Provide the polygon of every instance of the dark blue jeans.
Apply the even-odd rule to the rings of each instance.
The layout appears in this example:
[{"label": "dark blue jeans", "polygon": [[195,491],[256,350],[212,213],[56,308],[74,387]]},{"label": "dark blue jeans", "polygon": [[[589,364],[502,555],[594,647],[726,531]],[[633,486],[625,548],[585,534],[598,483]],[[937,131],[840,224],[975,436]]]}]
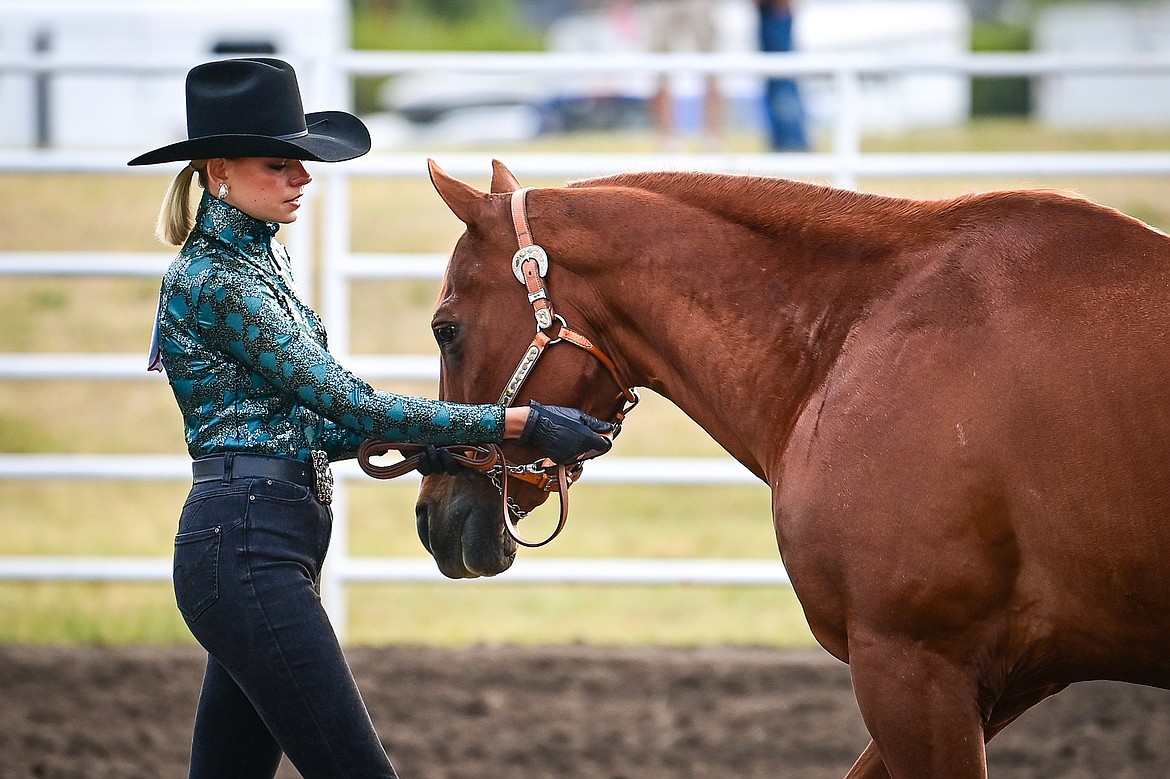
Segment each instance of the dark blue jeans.
[{"label": "dark blue jeans", "polygon": [[174,581],[177,603],[191,631],[209,656],[194,729],[190,778],[272,779],[284,753],[305,779],[396,776],[372,723],[319,597],[320,574],[332,528],[332,515],[307,486],[255,477],[195,484],[183,509],[175,542]]},{"label": "dark blue jeans", "polygon": [[[805,119],[803,106],[797,83],[793,78],[768,78],[766,82],[764,101],[771,149],[782,151],[803,151],[808,149],[809,145],[805,129]],[[765,52],[787,52],[793,49],[793,18],[790,13],[774,11],[761,7],[759,18],[759,37],[761,50]]]}]

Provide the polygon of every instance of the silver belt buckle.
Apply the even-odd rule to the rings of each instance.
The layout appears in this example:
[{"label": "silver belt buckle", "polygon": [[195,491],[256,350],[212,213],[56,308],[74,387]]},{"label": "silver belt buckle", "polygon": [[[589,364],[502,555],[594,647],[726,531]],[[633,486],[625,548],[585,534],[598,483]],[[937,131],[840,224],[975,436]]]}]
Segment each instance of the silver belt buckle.
[{"label": "silver belt buckle", "polygon": [[331,471],[327,453],[321,450],[312,450],[311,455],[315,476],[315,486],[318,499],[321,504],[328,505],[332,502],[334,478]]}]

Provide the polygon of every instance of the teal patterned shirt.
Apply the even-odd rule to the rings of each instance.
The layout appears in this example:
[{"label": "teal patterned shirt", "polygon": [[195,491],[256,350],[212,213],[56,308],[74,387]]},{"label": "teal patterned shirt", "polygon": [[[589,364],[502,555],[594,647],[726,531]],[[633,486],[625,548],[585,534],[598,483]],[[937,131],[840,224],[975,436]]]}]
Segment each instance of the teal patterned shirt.
[{"label": "teal patterned shirt", "polygon": [[446,444],[500,442],[505,425],[502,405],[465,405],[378,391],[340,365],[328,352],[326,335],[318,316],[298,296],[285,250],[274,238],[279,225],[260,221],[205,193],[198,209],[194,229],[163,278],[157,326],[161,360],[184,420],[187,446],[192,458],[236,450],[308,461],[312,449],[324,450],[332,460],[354,457],[361,440],[375,436],[401,442]]}]

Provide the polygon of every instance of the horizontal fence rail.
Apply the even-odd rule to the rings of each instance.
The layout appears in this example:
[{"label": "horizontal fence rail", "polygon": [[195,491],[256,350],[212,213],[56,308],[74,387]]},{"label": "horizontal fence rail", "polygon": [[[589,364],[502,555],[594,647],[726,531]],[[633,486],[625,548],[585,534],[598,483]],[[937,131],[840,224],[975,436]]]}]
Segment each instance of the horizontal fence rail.
[{"label": "horizontal fence rail", "polygon": [[[628,558],[612,559],[564,558],[518,559],[504,576],[454,582],[444,577],[430,558],[350,557],[340,562],[331,559],[332,573],[344,582],[359,583],[413,584],[441,582],[478,585],[507,584],[669,585],[676,584],[738,586],[779,586],[791,583],[780,560]],[[103,557],[0,557],[0,581],[140,582],[153,583],[170,581],[172,560],[165,558]]]},{"label": "horizontal fence rail", "polygon": [[[1139,152],[864,153],[861,149],[860,93],[863,79],[890,74],[937,74],[971,76],[1164,75],[1170,73],[1170,56],[1075,57],[1031,54],[984,54],[944,57],[912,57],[803,53],[689,54],[405,53],[348,51],[318,62],[295,62],[314,104],[346,105],[354,77],[426,72],[549,75],[710,74],[726,76],[789,76],[827,80],[835,87],[830,150],[810,153],[577,154],[506,152],[507,165],[523,179],[571,179],[639,170],[698,170],[745,174],[827,178],[838,186],[854,188],[861,178],[965,176],[1170,176],[1170,150]],[[360,375],[375,379],[436,380],[437,358],[417,355],[349,354],[349,286],[360,279],[438,280],[447,260],[442,254],[356,253],[350,247],[349,181],[360,177],[423,178],[427,173],[425,153],[378,151],[342,166],[322,166],[313,172],[325,186],[307,195],[302,215],[321,209],[321,256],[304,217],[286,235],[300,261],[320,266],[325,321],[338,357]],[[780,560],[648,559],[529,559],[521,557],[499,583],[782,585],[789,581]],[[354,557],[348,550],[346,486],[363,476],[353,462],[338,463],[334,538],[323,593],[340,635],[345,635],[345,585],[357,582],[446,582],[429,558]],[[189,479],[189,459],[179,456],[137,455],[0,454],[0,480],[131,480],[180,481]],[[164,558],[0,556],[0,581],[162,582],[170,578],[170,561]],[[613,458],[591,461],[586,470],[590,484],[724,484],[766,488],[730,458]],[[98,252],[0,252],[0,277],[159,277],[171,254]],[[7,354],[0,354],[0,381],[107,380],[160,380],[145,372],[145,354]],[[34,52],[0,55],[0,75],[73,73],[152,76],[182,74],[196,62],[115,54],[100,60]],[[92,173],[159,176],[158,169],[126,167],[127,153],[113,151],[0,149],[0,174]],[[496,153],[443,152],[435,156],[446,171],[460,177],[484,177]]]},{"label": "horizontal fence rail", "polygon": [[[126,480],[129,474],[139,481],[178,481],[191,479],[191,459],[182,455],[73,454],[65,456],[56,454],[0,454],[0,480],[34,479],[41,480]],[[612,484],[687,484],[764,485],[745,468],[729,458],[673,457],[601,458],[585,463],[589,482]],[[337,481],[367,479],[353,460],[334,463],[332,467]],[[399,478],[418,481],[417,475],[409,474]]]},{"label": "horizontal fence rail", "polygon": [[[506,575],[494,580],[503,583],[667,584],[780,585],[789,581],[781,562],[740,559],[552,559],[530,560],[520,557]],[[138,481],[178,481],[190,478],[190,459],[183,456],[151,455],[100,455],[0,454],[0,480],[99,480],[124,481],[130,473]],[[164,582],[171,578],[171,560],[163,558],[62,556],[0,557],[0,581]],[[672,457],[664,458],[640,457],[593,461],[586,466],[590,484],[715,484],[764,486],[744,468],[729,459]],[[446,581],[430,558],[360,557],[330,554],[332,574],[344,582],[420,583]],[[353,461],[334,463],[335,485],[366,478]],[[417,484],[417,473],[401,478]]]}]

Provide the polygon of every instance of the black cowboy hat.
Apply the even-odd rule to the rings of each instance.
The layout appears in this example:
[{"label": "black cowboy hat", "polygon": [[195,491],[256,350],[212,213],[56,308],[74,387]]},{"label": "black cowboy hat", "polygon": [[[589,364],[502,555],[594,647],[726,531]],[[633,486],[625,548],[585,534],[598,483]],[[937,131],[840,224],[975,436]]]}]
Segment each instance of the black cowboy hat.
[{"label": "black cowboy hat", "polygon": [[131,166],[222,157],[266,157],[333,162],[355,158],[368,152],[371,144],[369,132],[359,118],[343,111],[304,112],[295,72],[287,62],[271,58],[244,58],[210,62],[196,66],[188,73],[186,81],[186,104],[188,139],[143,154],[128,162]]}]

